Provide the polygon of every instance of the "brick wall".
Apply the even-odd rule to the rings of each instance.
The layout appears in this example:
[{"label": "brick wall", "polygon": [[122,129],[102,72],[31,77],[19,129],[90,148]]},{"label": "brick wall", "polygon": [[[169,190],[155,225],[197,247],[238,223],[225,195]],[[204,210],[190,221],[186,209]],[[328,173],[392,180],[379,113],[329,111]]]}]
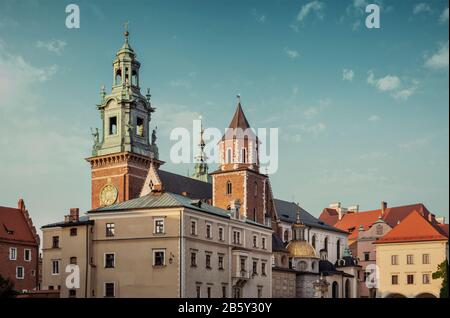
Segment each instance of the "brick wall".
[{"label": "brick wall", "polygon": [[[38,247],[36,246],[12,242],[6,242],[0,241],[0,274],[5,278],[10,278],[14,283],[14,288],[19,291],[26,290],[32,290],[37,287],[38,275],[38,270],[37,266],[38,262]],[[16,260],[9,260],[9,250],[11,246],[17,248],[17,256]],[[24,279],[16,279],[16,268],[21,265],[24,269]],[[24,256],[24,249],[31,249],[31,261],[25,261]]]}]

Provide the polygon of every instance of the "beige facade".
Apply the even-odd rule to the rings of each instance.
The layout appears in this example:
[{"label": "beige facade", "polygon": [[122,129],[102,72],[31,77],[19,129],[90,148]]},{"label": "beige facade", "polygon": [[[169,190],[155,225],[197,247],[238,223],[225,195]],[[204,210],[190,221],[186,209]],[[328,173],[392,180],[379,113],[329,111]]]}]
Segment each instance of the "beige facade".
[{"label": "beige facade", "polygon": [[[68,223],[43,228],[44,243],[43,256],[43,289],[61,287],[61,297],[199,297],[219,298],[224,297],[271,297],[271,229],[266,227],[241,220],[216,215],[184,207],[161,208],[89,213],[88,218],[93,225],[85,224],[76,226],[76,221],[72,226]],[[76,257],[80,270],[80,288],[70,292],[65,283],[68,274],[64,271],[72,257]],[[53,267],[54,261],[59,261],[59,272],[55,273]],[[69,236],[72,228],[77,228],[78,236]],[[58,237],[59,247],[53,247],[53,237]]]},{"label": "beige facade", "polygon": [[432,296],[439,297],[439,293],[442,283],[441,279],[432,280],[432,273],[436,271],[439,264],[445,260],[448,247],[448,241],[424,241],[420,242],[390,243],[376,244],[376,263],[378,267],[379,275],[379,280],[378,297],[423,297]]}]

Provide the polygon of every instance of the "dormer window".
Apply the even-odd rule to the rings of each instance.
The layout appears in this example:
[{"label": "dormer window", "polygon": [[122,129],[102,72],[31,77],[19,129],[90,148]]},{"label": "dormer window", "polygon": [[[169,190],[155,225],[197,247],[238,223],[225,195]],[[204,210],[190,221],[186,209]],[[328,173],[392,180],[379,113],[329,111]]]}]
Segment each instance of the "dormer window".
[{"label": "dormer window", "polygon": [[114,116],[109,118],[109,135],[113,135],[117,134],[117,116]]}]

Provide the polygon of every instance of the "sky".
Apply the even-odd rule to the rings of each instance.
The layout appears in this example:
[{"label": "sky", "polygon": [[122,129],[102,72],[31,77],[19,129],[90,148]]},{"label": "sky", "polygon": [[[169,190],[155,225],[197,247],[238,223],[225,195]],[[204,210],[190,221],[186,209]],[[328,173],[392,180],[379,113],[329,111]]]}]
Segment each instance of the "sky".
[{"label": "sky", "polygon": [[[158,145],[161,159],[167,162],[163,169],[186,175],[193,165],[170,163],[169,152],[174,143],[168,137],[175,127],[191,127],[192,121],[202,115],[204,127],[226,128],[236,108],[236,94],[240,94],[244,112],[253,128],[279,128],[279,169],[269,176],[276,198],[297,202],[316,217],[332,202],[342,202],[343,207],[358,204],[361,210],[377,209],[383,199],[391,206],[422,202],[436,215],[449,216],[449,68],[448,1],[388,1],[344,0],[340,1],[236,0],[73,1],[1,0],[0,7],[0,206],[16,206],[18,198],[23,197],[36,226],[59,221],[74,206],[86,212],[90,207],[90,167],[84,159],[90,156],[92,144],[90,127],[100,127],[101,123],[97,108],[102,84],[109,92],[112,82],[112,60],[123,43],[123,24],[129,21],[130,41],[141,63],[140,83],[143,89],[151,88],[153,106],[157,108],[149,125],[158,127]],[[365,6],[373,2],[381,6],[381,29],[365,28]],[[66,29],[66,7],[71,2],[80,7],[80,29]]]}]

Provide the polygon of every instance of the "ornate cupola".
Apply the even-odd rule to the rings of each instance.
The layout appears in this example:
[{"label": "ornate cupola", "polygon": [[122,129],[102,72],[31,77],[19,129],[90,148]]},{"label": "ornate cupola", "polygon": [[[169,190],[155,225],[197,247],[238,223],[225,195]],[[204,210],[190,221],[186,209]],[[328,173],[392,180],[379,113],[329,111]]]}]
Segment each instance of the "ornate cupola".
[{"label": "ornate cupola", "polygon": [[94,141],[92,152],[92,157],[85,159],[91,164],[92,184],[92,208],[118,203],[139,196],[144,181],[151,162],[157,167],[162,163],[158,158],[158,149],[156,143],[156,128],[150,129],[151,114],[155,111],[151,104],[151,97],[149,89],[145,96],[141,93],[139,77],[141,65],[137,59],[137,55],[130,45],[129,38],[128,24],[125,23],[124,43],[118,51],[112,64],[113,72],[113,79],[111,92],[107,92],[103,85],[100,95],[100,102],[97,106],[102,122],[101,128],[92,130],[92,134]]},{"label": "ornate cupola", "polygon": [[306,241],[305,236],[305,231],[306,227],[302,221],[300,215],[301,211],[299,205],[297,211],[296,222],[292,226],[293,236],[293,240],[289,242],[289,243],[286,247],[290,254],[290,257],[295,258],[303,259],[304,258],[314,258],[314,259],[318,258],[314,249],[311,244]]}]

